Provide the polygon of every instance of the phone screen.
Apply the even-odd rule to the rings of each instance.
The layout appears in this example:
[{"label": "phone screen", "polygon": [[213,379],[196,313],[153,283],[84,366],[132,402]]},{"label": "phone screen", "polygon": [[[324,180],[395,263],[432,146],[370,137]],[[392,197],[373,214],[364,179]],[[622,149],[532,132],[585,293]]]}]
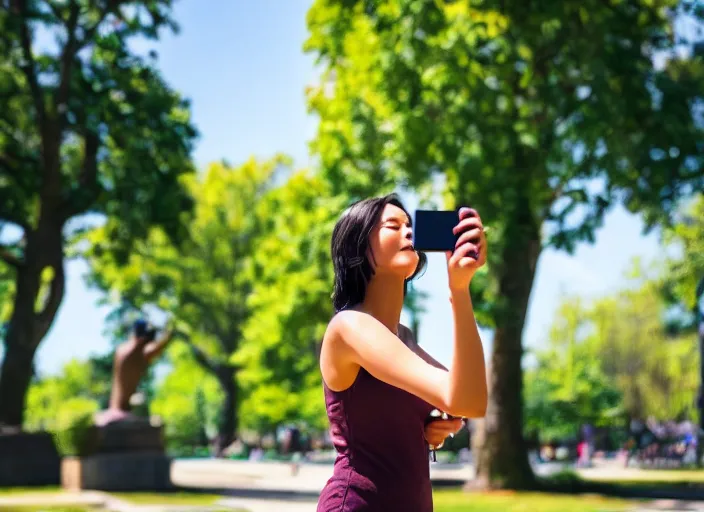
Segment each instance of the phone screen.
[{"label": "phone screen", "polygon": [[458,212],[449,210],[416,210],[413,225],[414,235],[413,239],[414,247],[417,251],[430,252],[436,252],[453,251],[459,235],[453,234],[453,228],[458,224],[459,220]]}]

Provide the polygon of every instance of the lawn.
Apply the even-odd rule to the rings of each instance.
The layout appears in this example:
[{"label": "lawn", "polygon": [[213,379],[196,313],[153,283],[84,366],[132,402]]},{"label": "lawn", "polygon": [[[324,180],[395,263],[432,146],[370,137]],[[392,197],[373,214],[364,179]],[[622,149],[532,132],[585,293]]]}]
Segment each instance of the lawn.
[{"label": "lawn", "polygon": [[[4,507],[0,506],[0,512],[105,512],[105,509],[99,508],[74,507],[58,506],[54,507],[48,506],[41,506],[19,507],[14,506],[10,507]],[[229,508],[220,510],[214,509],[207,509],[211,512],[239,512]],[[248,512],[246,511],[239,511],[242,512]]]},{"label": "lawn", "polygon": [[436,512],[532,512],[536,511],[545,512],[618,512],[633,509],[637,502],[631,501],[605,498],[594,496],[578,496],[537,493],[494,492],[488,493],[469,493],[459,490],[443,490],[434,492],[434,507]]},{"label": "lawn", "polygon": [[55,494],[63,492],[62,488],[58,486],[47,486],[45,487],[8,487],[4,488],[0,487],[0,498],[6,496],[22,496],[28,494],[40,494],[44,495],[49,494]]},{"label": "lawn", "polygon": [[214,505],[217,500],[222,499],[222,496],[210,494],[193,492],[145,493],[147,492],[112,492],[111,495],[123,501],[137,505],[158,505],[209,506]]},{"label": "lawn", "polygon": [[0,512],[100,512],[100,509],[80,507],[62,506],[58,506],[54,507],[50,506],[30,506],[24,507],[10,506],[6,507],[0,506]]},{"label": "lawn", "polygon": [[[105,509],[95,504],[96,506],[72,504],[66,504],[65,498],[62,505],[49,505],[53,501],[51,495],[61,495],[61,489],[53,487],[45,488],[13,488],[0,490],[0,512],[104,512]],[[196,492],[185,492],[154,493],[142,492],[124,492],[108,493],[112,496],[124,502],[136,505],[155,505],[192,507],[196,508],[203,507],[213,511],[216,502],[223,496]],[[11,499],[16,497],[22,498],[25,503],[21,504],[2,505],[3,498]],[[234,510],[222,508],[222,512],[238,512]],[[37,504],[31,504],[35,496]]]},{"label": "lawn", "polygon": [[[522,493],[512,492],[470,493],[459,490],[441,489],[434,492],[435,512],[442,512],[621,512],[633,509],[638,501],[613,499],[596,496],[581,496],[540,493]],[[153,493],[129,492],[131,493],[111,493],[115,498],[137,505],[177,505],[199,507],[213,506],[220,497],[216,495],[190,492]],[[55,506],[0,506],[0,512],[99,512],[103,509],[80,506],[59,505]],[[56,488],[23,490],[13,489],[0,491],[0,502],[3,495],[24,495],[37,492],[37,497],[46,497],[47,493],[56,493]],[[311,502],[311,510],[315,510],[315,505]]]},{"label": "lawn", "polygon": [[628,483],[667,484],[704,484],[704,470],[698,469],[624,469],[612,474],[595,469],[579,470],[579,475],[583,480],[601,482]]}]

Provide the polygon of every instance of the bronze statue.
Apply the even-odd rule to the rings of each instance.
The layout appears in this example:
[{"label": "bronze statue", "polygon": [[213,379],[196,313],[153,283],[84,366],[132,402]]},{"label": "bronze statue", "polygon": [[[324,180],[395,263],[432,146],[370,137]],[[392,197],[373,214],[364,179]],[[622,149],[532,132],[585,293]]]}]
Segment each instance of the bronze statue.
[{"label": "bronze statue", "polygon": [[95,420],[96,426],[104,426],[113,422],[130,421],[137,421],[141,419],[131,413],[130,400],[147,370],[152,363],[163,351],[173,336],[173,329],[168,329],[157,341],[156,337],[157,329],[144,320],[139,320],[134,323],[129,340],[119,345],[114,355],[113,372],[110,401],[108,409],[97,414]]}]

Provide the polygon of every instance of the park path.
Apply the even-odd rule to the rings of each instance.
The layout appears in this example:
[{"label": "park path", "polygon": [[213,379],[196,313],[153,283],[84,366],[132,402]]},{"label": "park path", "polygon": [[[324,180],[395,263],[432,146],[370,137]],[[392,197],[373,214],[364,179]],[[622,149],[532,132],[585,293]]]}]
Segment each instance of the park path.
[{"label": "park path", "polygon": [[[57,495],[11,496],[0,496],[0,507],[31,505],[56,505],[67,504],[102,505],[114,512],[205,512],[209,510],[242,509],[252,512],[315,512],[318,494],[331,474],[332,466],[321,464],[305,464],[294,474],[291,465],[271,462],[261,463],[229,461],[209,459],[176,459],[171,470],[172,481],[179,487],[216,491],[224,495],[212,507],[135,505],[101,492],[61,493]],[[704,502],[673,500],[655,500],[636,504],[630,512],[704,512]],[[460,482],[472,477],[472,469],[467,466],[437,464],[431,467],[431,477],[436,483]]]},{"label": "park path", "polygon": [[[323,464],[303,464],[294,476],[291,465],[282,463],[264,462],[260,463],[231,461],[212,459],[181,459],[174,462],[172,469],[172,479],[177,485],[185,487],[217,488],[230,490],[234,495],[220,502],[228,506],[239,506],[254,512],[314,512],[318,494],[331,474],[332,466]],[[655,500],[635,505],[631,512],[704,512],[704,502],[699,502],[676,500]],[[461,482],[473,477],[473,469],[467,465],[433,464],[431,468],[431,478],[435,482]],[[599,468],[606,476],[634,478],[636,470],[617,468]],[[544,475],[559,471],[562,467],[545,465],[536,472]]]}]

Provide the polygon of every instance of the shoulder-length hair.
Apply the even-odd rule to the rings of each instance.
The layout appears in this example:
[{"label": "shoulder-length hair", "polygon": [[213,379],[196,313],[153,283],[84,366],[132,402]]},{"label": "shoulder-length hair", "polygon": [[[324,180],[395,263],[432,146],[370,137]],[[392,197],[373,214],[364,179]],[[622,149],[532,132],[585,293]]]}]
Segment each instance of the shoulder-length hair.
[{"label": "shoulder-length hair", "polygon": [[[400,208],[411,218],[407,211],[396,194],[362,200],[351,205],[342,215],[334,227],[331,242],[331,253],[334,270],[334,285],[332,299],[335,313],[360,303],[364,300],[367,285],[374,273],[373,266],[367,256],[369,248],[369,238],[372,231],[380,219],[386,205],[391,204]],[[428,259],[424,253],[418,252],[419,262],[414,272],[404,283],[404,297],[407,291],[408,282],[417,276],[425,267]]]}]

